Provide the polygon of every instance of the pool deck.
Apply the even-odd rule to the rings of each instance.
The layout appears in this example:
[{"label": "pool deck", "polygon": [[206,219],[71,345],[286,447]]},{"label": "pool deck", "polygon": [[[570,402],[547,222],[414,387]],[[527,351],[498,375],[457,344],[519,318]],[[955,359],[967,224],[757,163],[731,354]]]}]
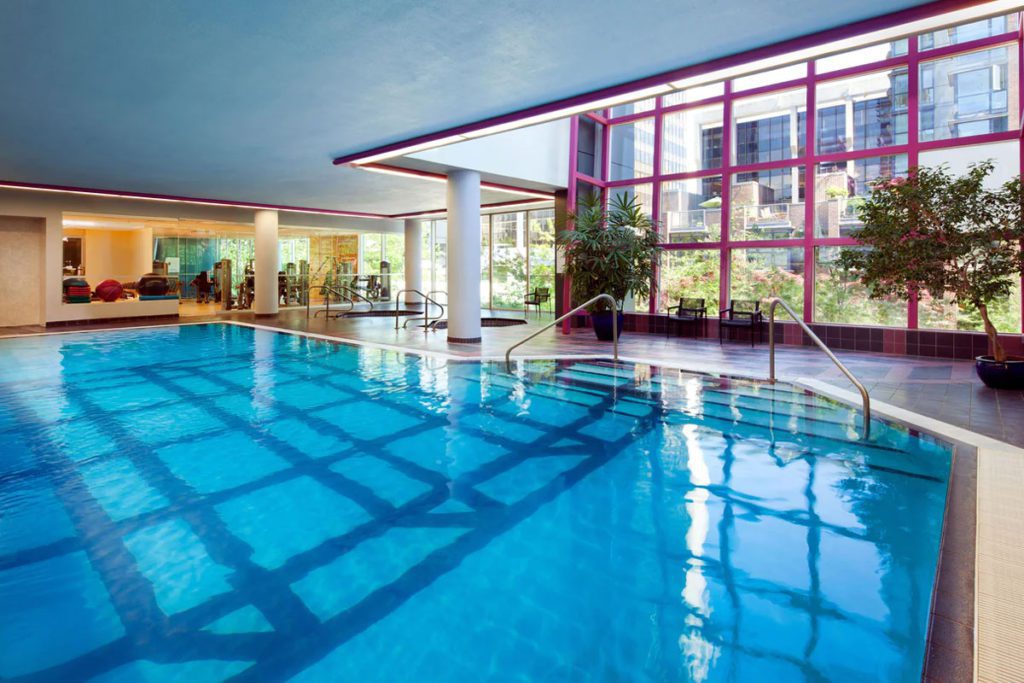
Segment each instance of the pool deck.
[{"label": "pool deck", "polygon": [[[1024,594],[1024,506],[1020,499],[1024,481],[1024,392],[992,391],[981,384],[970,361],[840,351],[835,353],[868,388],[877,414],[911,423],[976,449],[977,464],[975,549],[965,557],[947,535],[943,550],[962,556],[939,574],[939,591],[974,596],[974,623],[965,623],[936,609],[926,680],[1024,681]],[[395,331],[392,318],[341,319],[307,318],[305,309],[290,309],[269,317],[258,317],[247,311],[195,318],[182,318],[179,323],[229,321],[453,358],[501,359],[507,348],[552,318],[531,314],[527,325],[483,329],[481,344],[448,344],[445,332],[426,332],[416,327]],[[765,378],[768,370],[768,345],[690,339],[631,333],[621,338],[620,355],[623,359],[702,372]],[[823,393],[855,403],[859,400],[850,383],[822,352],[814,347],[779,346],[777,353],[778,379],[796,381]],[[516,351],[515,358],[611,356],[611,344],[596,341],[591,330],[576,330],[565,336],[560,329],[547,331]],[[0,329],[0,337],[49,332],[70,332],[164,324],[168,321],[145,321],[56,328],[29,327]],[[948,656],[952,649],[974,651],[972,673],[963,658]],[[522,312],[483,312],[487,316],[522,318]]]}]

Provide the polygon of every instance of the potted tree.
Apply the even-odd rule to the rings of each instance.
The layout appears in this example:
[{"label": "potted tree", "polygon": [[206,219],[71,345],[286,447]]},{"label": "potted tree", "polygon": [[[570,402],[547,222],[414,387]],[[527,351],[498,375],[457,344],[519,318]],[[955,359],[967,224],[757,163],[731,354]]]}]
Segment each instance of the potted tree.
[{"label": "potted tree", "polygon": [[[569,214],[569,218],[574,224],[574,229],[559,231],[557,240],[565,256],[565,275],[571,279],[571,293],[573,301],[582,302],[602,293],[609,293],[615,300],[619,311],[618,330],[622,330],[622,305],[627,296],[645,297],[649,294],[656,259],[660,250],[658,233],[654,221],[644,214],[635,198],[616,194],[606,209],[598,194],[588,194],[580,199],[576,211]],[[590,306],[591,319],[598,339],[607,341],[612,339],[612,313],[604,300]]]},{"label": "potted tree", "polygon": [[1024,261],[1020,245],[1024,237],[1021,184],[1019,176],[996,190],[985,188],[985,181],[995,167],[990,161],[972,165],[966,174],[954,177],[944,166],[913,169],[908,177],[878,181],[858,211],[864,226],[852,234],[869,249],[847,249],[840,255],[841,266],[857,272],[873,298],[895,296],[905,300],[914,290],[926,292],[936,298],[951,296],[956,304],[978,312],[989,340],[990,355],[976,357],[976,371],[985,384],[994,388],[1024,388],[1024,358],[1007,356],[991,316],[991,304],[1009,296],[1014,283],[1020,279]]}]

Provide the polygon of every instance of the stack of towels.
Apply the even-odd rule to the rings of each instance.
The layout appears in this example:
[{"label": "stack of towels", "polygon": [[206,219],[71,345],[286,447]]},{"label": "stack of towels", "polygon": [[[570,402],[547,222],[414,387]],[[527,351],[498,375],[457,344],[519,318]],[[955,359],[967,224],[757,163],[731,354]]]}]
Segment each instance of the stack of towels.
[{"label": "stack of towels", "polygon": [[91,299],[91,289],[86,280],[77,278],[65,280],[64,284],[65,300],[68,303],[90,303]]}]

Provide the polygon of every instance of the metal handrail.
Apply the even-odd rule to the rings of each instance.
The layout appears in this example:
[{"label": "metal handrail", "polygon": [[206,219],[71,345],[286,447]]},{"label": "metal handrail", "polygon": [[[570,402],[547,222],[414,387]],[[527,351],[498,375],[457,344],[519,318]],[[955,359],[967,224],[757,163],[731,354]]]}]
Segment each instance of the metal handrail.
[{"label": "metal handrail", "polygon": [[[323,284],[319,285],[312,285],[308,286],[303,290],[306,294],[307,310],[307,318],[310,317],[311,300],[309,294],[313,290],[320,290],[322,295],[326,291],[341,298],[350,304],[350,308],[347,312],[354,309],[354,304],[353,300],[342,293],[336,290],[330,285]],[[319,310],[312,315],[314,317],[321,312],[325,312],[325,317],[330,317],[329,308],[330,310],[330,298],[326,297],[326,307],[323,311]]]},{"label": "metal handrail", "polygon": [[[369,304],[369,310],[374,310],[374,305],[373,301],[349,286],[342,284],[335,285],[352,294],[357,298],[363,300]],[[348,299],[353,300],[351,296]]]},{"label": "metal handrail", "polygon": [[854,385],[861,395],[863,408],[863,438],[867,439],[870,434],[871,411],[869,394],[864,386],[846,367],[784,300],[777,297],[769,298],[769,382],[776,383],[775,368],[775,308],[780,305],[811,339],[832,361]]},{"label": "metal handrail", "polygon": [[614,360],[618,362],[618,326],[617,321],[618,309],[614,298],[608,294],[600,294],[574,308],[553,321],[546,324],[538,330],[525,337],[508,348],[505,354],[506,371],[511,373],[511,354],[514,349],[526,343],[560,322],[600,300],[607,299],[610,303],[612,310],[613,346]]},{"label": "metal handrail", "polygon": [[[444,306],[417,289],[404,289],[399,291],[395,298],[396,304],[395,330],[399,330],[399,317],[397,313],[398,308],[401,304],[401,295],[409,292],[418,294],[427,302],[439,307],[440,311],[437,317],[433,319],[435,322],[443,317],[444,313]],[[403,322],[402,328],[405,329],[410,321],[423,319],[424,323],[424,332],[426,333],[431,320],[428,313],[428,308],[425,304],[423,318],[418,317],[407,319]]]}]

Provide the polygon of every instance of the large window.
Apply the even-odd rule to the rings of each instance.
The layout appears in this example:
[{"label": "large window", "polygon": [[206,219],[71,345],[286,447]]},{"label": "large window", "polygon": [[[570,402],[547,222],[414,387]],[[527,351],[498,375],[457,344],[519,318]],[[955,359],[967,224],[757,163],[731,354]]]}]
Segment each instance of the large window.
[{"label": "large window", "polygon": [[936,140],[1002,132],[1019,127],[1019,112],[1017,92],[1020,78],[1016,47],[1008,45],[926,62],[920,65],[920,134],[923,141]]},{"label": "large window", "polygon": [[660,221],[662,233],[668,243],[679,243],[717,241],[721,240],[722,212],[722,198],[721,176],[709,177],[663,183],[660,206]]},{"label": "large window", "polygon": [[861,158],[842,162],[817,164],[814,189],[815,203],[814,212],[815,236],[830,238],[849,237],[863,225],[859,218],[859,208],[870,193],[872,184],[880,179],[906,175],[908,171],[908,158],[906,154]]},{"label": "large window", "polygon": [[526,263],[527,250],[526,245],[526,212],[497,214],[492,217],[492,306],[496,308],[521,308],[527,290]]},{"label": "large window", "polygon": [[805,210],[803,200],[804,166],[742,173],[734,175],[731,190],[730,237],[733,241],[795,239],[804,236]]},{"label": "large window", "polygon": [[[756,249],[736,249],[731,252],[730,273],[731,298],[741,300],[759,300],[763,302],[770,297],[779,297],[783,299],[799,312],[802,308],[804,296],[804,252],[802,248],[761,248]],[[779,317],[789,317],[783,312]]]},{"label": "large window", "polygon": [[801,132],[803,128],[802,121],[805,112],[806,98],[805,90],[800,89],[764,96],[759,96],[737,100],[734,106],[734,162],[740,166],[795,158],[802,150]]},{"label": "large window", "polygon": [[654,128],[654,118],[634,122],[612,126],[610,134],[610,180],[621,180],[653,176]]},{"label": "large window", "polygon": [[[667,251],[661,260],[656,300],[640,303],[660,312],[688,289],[715,287],[723,305],[729,298],[783,296],[810,321],[952,329],[980,329],[977,315],[950,303],[948,297],[933,301],[924,295],[916,310],[909,301],[873,301],[853,273],[842,272],[836,265],[840,250],[859,247],[855,235],[862,226],[860,210],[878,179],[907,176],[913,166],[945,165],[960,174],[973,162],[995,159],[998,184],[1020,173],[1021,141],[1019,136],[1021,92],[1019,14],[1015,13],[884,42],[855,44],[845,40],[840,52],[788,65],[744,73],[740,64],[729,81],[702,82],[700,73],[666,84],[676,90],[645,102],[601,111],[607,117],[605,168],[594,171],[609,198],[621,193],[635,197],[647,213],[656,213]],[[1011,298],[994,306],[997,320],[1009,332],[1021,333],[1019,282]],[[578,139],[589,140],[602,124],[589,120]],[[589,188],[590,174],[574,179],[578,192]],[[720,283],[716,264],[725,264],[730,277]],[[708,268],[699,285],[692,272]]]},{"label": "large window", "polygon": [[658,292],[659,296],[658,309],[664,311],[670,306],[677,305],[680,298],[704,298],[709,317],[716,317],[719,306],[720,255],[717,250],[702,250],[684,250],[663,252],[660,259]]},{"label": "large window", "polygon": [[670,174],[722,167],[723,155],[722,143],[723,111],[721,104],[686,110],[664,116],[662,126],[662,154],[661,158],[662,174]]},{"label": "large window", "polygon": [[546,288],[553,300],[554,286],[555,244],[555,232],[554,209],[529,212],[529,291],[539,288]]},{"label": "large window", "polygon": [[856,273],[844,270],[837,263],[841,247],[820,247],[815,250],[814,309],[814,319],[819,322],[827,322],[905,327],[907,323],[907,303],[899,300],[873,300]]},{"label": "large window", "polygon": [[610,188],[608,192],[609,205],[615,197],[620,197],[626,200],[632,199],[649,217],[653,209],[653,185],[648,183],[634,186],[621,186]]}]

